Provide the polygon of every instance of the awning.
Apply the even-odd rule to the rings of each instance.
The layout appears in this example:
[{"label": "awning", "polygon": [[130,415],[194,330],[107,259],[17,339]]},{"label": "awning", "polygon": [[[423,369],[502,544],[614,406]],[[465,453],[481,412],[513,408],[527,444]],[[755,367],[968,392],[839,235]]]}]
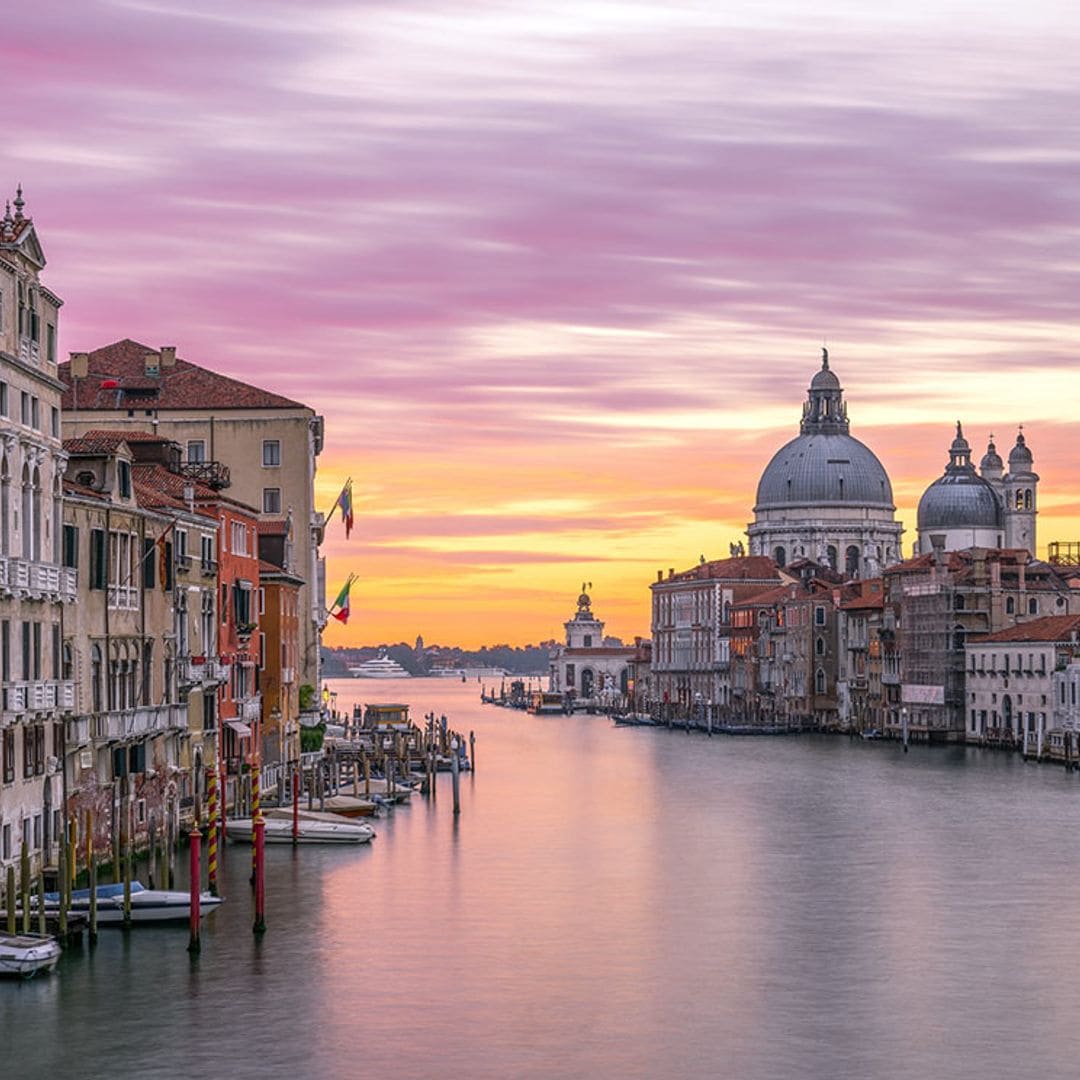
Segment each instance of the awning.
[{"label": "awning", "polygon": [[252,733],[250,726],[241,720],[235,719],[227,719],[224,723],[228,726],[240,736],[249,737]]}]

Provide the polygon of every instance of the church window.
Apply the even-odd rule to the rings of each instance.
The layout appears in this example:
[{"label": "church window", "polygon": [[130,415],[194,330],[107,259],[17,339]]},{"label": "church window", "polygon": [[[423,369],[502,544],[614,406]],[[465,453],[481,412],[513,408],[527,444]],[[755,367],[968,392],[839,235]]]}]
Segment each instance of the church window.
[{"label": "church window", "polygon": [[830,568],[835,571],[837,569],[838,557],[837,547],[830,545],[827,548],[827,561]]},{"label": "church window", "polygon": [[1006,600],[1006,614],[1015,614],[1015,602],[1014,598],[1010,596]]},{"label": "church window", "polygon": [[958,611],[964,610],[965,606],[965,597],[961,594],[957,594],[954,599],[954,609]]},{"label": "church window", "polygon": [[815,625],[821,626],[825,626],[825,608],[822,606],[816,606],[815,609],[815,618],[814,616]]},{"label": "church window", "polygon": [[815,692],[818,694],[824,694],[826,691],[826,678],[824,670],[822,668],[818,668],[815,674]]},{"label": "church window", "polygon": [[1024,510],[1031,510],[1033,505],[1033,499],[1031,490],[1029,489],[1024,492]]},{"label": "church window", "polygon": [[825,651],[825,643],[823,637],[817,637],[815,645],[815,650],[817,655],[820,656],[824,655]]},{"label": "church window", "polygon": [[592,634],[586,634],[583,639],[583,643],[584,647],[588,648],[592,646]]},{"label": "church window", "polygon": [[857,546],[851,545],[846,549],[845,564],[845,569],[848,576],[854,576],[858,575],[860,554]]},{"label": "church window", "polygon": [[1023,509],[1023,492],[1019,490],[1016,493],[1016,509]]},{"label": "church window", "polygon": [[1028,602],[1028,613],[1033,615],[1038,613],[1038,602],[1036,598],[1030,598]]},{"label": "church window", "polygon": [[774,550],[773,557],[778,567],[784,567],[786,562],[785,557],[785,549],[781,546],[777,546]]},{"label": "church window", "polygon": [[566,667],[566,685],[568,688],[575,686],[575,665],[569,663]]}]

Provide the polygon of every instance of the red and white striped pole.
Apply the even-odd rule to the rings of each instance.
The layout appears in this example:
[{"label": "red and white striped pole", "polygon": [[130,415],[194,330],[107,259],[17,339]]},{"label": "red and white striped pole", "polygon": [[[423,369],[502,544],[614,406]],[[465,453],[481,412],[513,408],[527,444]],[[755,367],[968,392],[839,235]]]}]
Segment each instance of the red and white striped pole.
[{"label": "red and white striped pole", "polygon": [[208,816],[209,820],[208,839],[208,887],[212,895],[217,896],[218,892],[217,871],[219,818],[217,773],[215,767],[208,769]]}]

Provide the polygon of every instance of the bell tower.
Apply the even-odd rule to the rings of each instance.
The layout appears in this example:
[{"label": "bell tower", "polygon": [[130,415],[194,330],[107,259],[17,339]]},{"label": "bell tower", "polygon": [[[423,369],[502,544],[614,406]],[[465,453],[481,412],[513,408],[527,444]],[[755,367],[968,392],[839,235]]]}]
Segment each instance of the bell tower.
[{"label": "bell tower", "polygon": [[1008,457],[1008,472],[1004,478],[1003,491],[1004,503],[1005,547],[1015,549],[1026,549],[1034,556],[1036,551],[1037,486],[1039,478],[1033,469],[1033,455],[1027,445],[1021,425],[1015,444]]}]

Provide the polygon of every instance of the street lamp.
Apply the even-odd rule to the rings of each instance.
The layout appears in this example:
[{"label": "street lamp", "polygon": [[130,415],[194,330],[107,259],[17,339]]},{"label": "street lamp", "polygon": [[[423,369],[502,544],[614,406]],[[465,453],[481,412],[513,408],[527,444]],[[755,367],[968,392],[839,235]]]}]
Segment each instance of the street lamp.
[{"label": "street lamp", "polygon": [[901,706],[901,728],[903,748],[904,753],[908,753],[908,710],[906,706]]}]

